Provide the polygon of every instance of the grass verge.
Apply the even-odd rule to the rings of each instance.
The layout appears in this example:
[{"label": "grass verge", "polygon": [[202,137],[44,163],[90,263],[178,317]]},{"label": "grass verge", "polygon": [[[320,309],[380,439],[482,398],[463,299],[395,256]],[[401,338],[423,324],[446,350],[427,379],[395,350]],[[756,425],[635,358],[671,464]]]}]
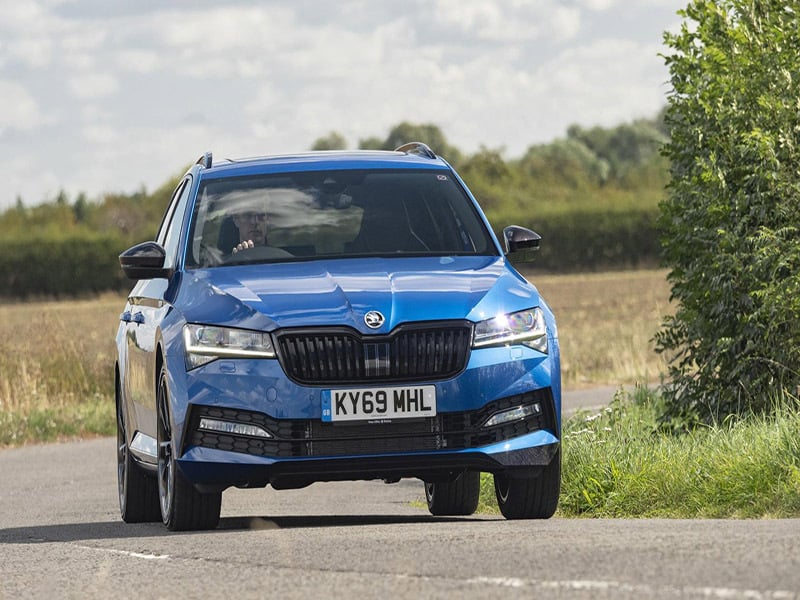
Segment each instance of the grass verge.
[{"label": "grass verge", "polygon": [[42,406],[33,406],[27,412],[19,411],[0,411],[0,447],[19,445],[28,442],[49,442],[72,438],[84,438],[96,435],[110,436],[115,434],[115,413],[113,400],[98,398],[96,401],[62,407]]},{"label": "grass verge", "polygon": [[[563,517],[624,518],[648,517],[673,518],[779,518],[800,516],[800,407],[793,399],[776,415],[751,417],[678,435],[659,432],[657,421],[661,400],[654,392],[641,389],[630,395],[620,392],[610,406],[598,413],[577,415],[564,425],[562,490],[558,514]],[[485,474],[482,479],[481,508],[484,512],[497,512],[492,477]]]}]

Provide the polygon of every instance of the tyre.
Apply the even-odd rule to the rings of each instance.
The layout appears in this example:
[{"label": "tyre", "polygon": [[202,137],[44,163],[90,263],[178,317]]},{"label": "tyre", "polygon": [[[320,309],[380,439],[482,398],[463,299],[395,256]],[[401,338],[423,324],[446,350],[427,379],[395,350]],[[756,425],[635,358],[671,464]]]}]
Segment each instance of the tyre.
[{"label": "tyre", "polygon": [[119,506],[122,519],[127,523],[156,522],[161,518],[159,503],[158,488],[156,479],[142,469],[131,455],[127,441],[127,430],[124,406],[120,394],[119,383],[117,383],[116,403],[117,407],[117,465]]},{"label": "tyre", "polygon": [[560,448],[549,463],[536,478],[511,478],[504,474],[494,474],[494,480],[496,497],[501,512],[506,519],[543,519],[550,518],[555,512],[558,504],[560,488],[561,455]]},{"label": "tyre", "polygon": [[480,491],[480,472],[463,472],[452,482],[425,482],[425,490],[428,509],[432,515],[441,516],[463,516],[473,514],[477,509]]},{"label": "tyre", "polygon": [[171,427],[166,369],[162,367],[157,390],[158,493],[162,523],[171,531],[214,529],[219,522],[221,506],[221,493],[201,494],[178,473],[176,461],[177,450]]}]

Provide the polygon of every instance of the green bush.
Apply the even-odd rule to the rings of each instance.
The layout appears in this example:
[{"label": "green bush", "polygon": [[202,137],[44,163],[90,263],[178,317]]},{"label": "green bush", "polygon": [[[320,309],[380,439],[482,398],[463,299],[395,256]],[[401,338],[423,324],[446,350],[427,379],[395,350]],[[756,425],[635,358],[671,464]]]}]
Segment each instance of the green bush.
[{"label": "green bush", "polygon": [[682,14],[687,21],[679,33],[665,35],[673,53],[667,57],[673,88],[665,118],[672,134],[664,152],[671,163],[671,181],[659,222],[663,232],[664,254],[677,311],[657,337],[657,348],[671,358],[667,395],[672,418],[718,422],[729,415],[773,410],[772,399],[786,393],[794,394],[800,381],[800,198],[800,147],[798,143],[800,82],[797,59],[800,36],[796,11],[786,2],[741,0],[694,0]]}]

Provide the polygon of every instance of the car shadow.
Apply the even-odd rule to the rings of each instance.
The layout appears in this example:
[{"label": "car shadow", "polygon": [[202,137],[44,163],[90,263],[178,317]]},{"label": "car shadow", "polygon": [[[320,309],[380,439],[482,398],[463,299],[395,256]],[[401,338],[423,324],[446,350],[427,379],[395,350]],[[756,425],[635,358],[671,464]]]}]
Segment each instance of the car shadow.
[{"label": "car shadow", "polygon": [[322,515],[287,516],[273,517],[227,517],[221,519],[217,530],[270,529],[318,528],[329,527],[352,527],[382,525],[394,525],[423,523],[438,523],[487,520],[485,518],[467,517],[437,517],[424,515],[340,515],[336,516]]},{"label": "car shadow", "polygon": [[0,529],[0,544],[28,544],[70,542],[110,539],[130,539],[156,537],[172,535],[220,534],[232,531],[290,529],[334,527],[357,527],[383,525],[388,526],[422,523],[440,523],[474,521],[483,521],[487,518],[465,517],[436,517],[428,515],[339,515],[335,516],[323,515],[303,515],[299,516],[237,516],[221,518],[218,527],[212,530],[185,532],[170,532],[160,523],[149,523],[129,524],[119,521],[24,526],[12,528]]}]

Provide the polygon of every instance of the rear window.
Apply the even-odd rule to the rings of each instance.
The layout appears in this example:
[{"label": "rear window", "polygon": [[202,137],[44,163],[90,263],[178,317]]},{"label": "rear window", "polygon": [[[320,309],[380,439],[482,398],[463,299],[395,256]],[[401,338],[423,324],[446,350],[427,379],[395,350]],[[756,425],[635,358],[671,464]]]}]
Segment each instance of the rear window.
[{"label": "rear window", "polygon": [[344,170],[241,177],[207,180],[200,187],[192,221],[187,266],[209,267],[256,262],[277,262],[312,259],[317,257],[338,258],[365,256],[424,256],[496,254],[496,247],[471,201],[448,171],[377,170]]}]

